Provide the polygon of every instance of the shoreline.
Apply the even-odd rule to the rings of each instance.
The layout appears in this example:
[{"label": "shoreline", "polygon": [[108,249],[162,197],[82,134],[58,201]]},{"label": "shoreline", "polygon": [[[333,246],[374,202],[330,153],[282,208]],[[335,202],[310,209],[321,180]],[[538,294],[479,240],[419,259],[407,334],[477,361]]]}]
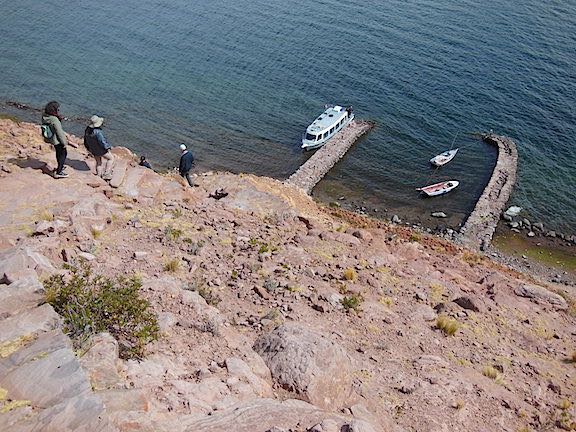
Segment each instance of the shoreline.
[{"label": "shoreline", "polygon": [[[390,222],[394,220],[402,219],[397,225],[409,227],[424,233],[430,234],[453,241],[456,234],[462,223],[452,226],[443,223],[444,219],[437,219],[436,227],[431,226],[431,223],[421,222],[411,220],[409,216],[405,216],[399,212],[400,217],[396,213],[397,208],[392,208],[381,211],[375,207],[371,207],[367,204],[359,203],[345,199],[338,201],[332,201],[313,194],[312,197],[315,201],[330,206],[341,207],[345,210],[380,221],[385,221]],[[545,244],[545,249],[554,252],[576,256],[576,247],[559,238],[546,237]],[[514,254],[506,251],[509,237],[504,235],[507,229],[504,225],[507,221],[499,220],[495,229],[495,239],[496,237],[499,245],[493,245],[491,249],[496,249],[514,259]],[[535,237],[533,238],[524,238],[523,240],[527,247],[538,248],[542,247],[537,243],[542,243],[543,237]],[[8,113],[0,112],[0,119],[6,119],[18,124],[21,123],[34,123],[23,120],[16,116]],[[173,170],[166,170],[167,174]],[[165,171],[159,170],[159,174]],[[203,175],[200,171],[197,175]],[[551,269],[557,267],[551,265]],[[207,168],[206,172],[212,171]],[[549,270],[547,274],[553,273]],[[464,216],[463,221],[467,218]]]}]

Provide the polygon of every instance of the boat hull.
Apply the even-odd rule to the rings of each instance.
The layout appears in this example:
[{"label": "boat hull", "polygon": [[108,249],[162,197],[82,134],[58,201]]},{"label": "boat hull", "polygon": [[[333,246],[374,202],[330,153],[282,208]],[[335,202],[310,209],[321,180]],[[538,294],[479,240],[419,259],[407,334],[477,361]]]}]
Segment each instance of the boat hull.
[{"label": "boat hull", "polygon": [[304,151],[313,150],[317,149],[321,147],[329,141],[341,131],[349,125],[355,118],[354,113],[351,113],[345,122],[330,135],[325,138],[321,140],[313,141],[305,139],[305,137],[302,138],[301,147]]},{"label": "boat hull", "polygon": [[446,194],[458,187],[459,182],[455,180],[451,180],[449,181],[443,182],[416,189],[423,194],[429,197],[437,196]]},{"label": "boat hull", "polygon": [[450,150],[443,153],[434,157],[434,158],[430,159],[430,163],[435,166],[438,167],[443,166],[450,162],[452,160],[453,160],[456,155],[458,151],[458,149],[453,149],[455,150]]}]

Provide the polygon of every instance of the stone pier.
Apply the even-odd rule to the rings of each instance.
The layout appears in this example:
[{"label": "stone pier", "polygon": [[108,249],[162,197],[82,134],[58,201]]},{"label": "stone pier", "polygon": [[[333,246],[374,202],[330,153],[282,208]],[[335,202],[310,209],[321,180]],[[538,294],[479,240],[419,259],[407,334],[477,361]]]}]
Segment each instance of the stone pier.
[{"label": "stone pier", "polygon": [[351,123],[323,146],[305,163],[293,174],[284,183],[294,185],[310,193],[314,187],[327,173],[346,153],[353,144],[363,135],[374,127],[374,123],[367,121],[359,121],[353,120]]},{"label": "stone pier", "polygon": [[501,214],[512,192],[516,178],[518,156],[516,146],[513,140],[504,136],[499,136],[491,133],[483,137],[484,141],[498,147],[498,158],[492,175],[485,189],[472,212],[460,230],[459,239],[463,244],[473,249],[485,250],[489,246]]}]

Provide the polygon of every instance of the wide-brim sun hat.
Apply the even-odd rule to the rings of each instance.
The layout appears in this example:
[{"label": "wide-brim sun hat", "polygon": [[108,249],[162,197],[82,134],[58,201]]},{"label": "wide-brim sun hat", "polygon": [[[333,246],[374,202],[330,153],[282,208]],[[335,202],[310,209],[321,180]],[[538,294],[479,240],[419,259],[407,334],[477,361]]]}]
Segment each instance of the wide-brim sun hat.
[{"label": "wide-brim sun hat", "polygon": [[104,119],[103,118],[96,115],[93,115],[90,119],[90,127],[95,128],[101,127],[103,123]]}]

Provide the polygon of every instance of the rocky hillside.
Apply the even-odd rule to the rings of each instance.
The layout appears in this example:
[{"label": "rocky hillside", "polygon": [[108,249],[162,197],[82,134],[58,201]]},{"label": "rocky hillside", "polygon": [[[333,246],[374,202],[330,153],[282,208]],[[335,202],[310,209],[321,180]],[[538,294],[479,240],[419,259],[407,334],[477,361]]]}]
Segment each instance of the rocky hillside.
[{"label": "rocky hillside", "polygon": [[[93,162],[80,147],[69,149],[69,178],[56,180],[47,175],[54,160],[51,147],[41,141],[38,126],[0,121],[0,430],[23,431],[278,431],[515,431],[568,430],[575,427],[576,361],[576,304],[566,286],[546,284],[443,240],[342,211],[321,208],[302,191],[269,178],[208,172],[195,178],[200,187],[189,188],[175,175],[160,175],[136,165],[128,149],[114,149],[120,159],[110,184],[91,174]],[[62,320],[44,300],[42,281],[51,274],[65,272],[62,265],[88,262],[95,273],[111,277],[137,274],[142,281],[141,295],[148,299],[159,321],[161,338],[147,346],[144,359],[120,360],[117,342],[107,333],[95,335],[78,350],[62,332]]]}]

